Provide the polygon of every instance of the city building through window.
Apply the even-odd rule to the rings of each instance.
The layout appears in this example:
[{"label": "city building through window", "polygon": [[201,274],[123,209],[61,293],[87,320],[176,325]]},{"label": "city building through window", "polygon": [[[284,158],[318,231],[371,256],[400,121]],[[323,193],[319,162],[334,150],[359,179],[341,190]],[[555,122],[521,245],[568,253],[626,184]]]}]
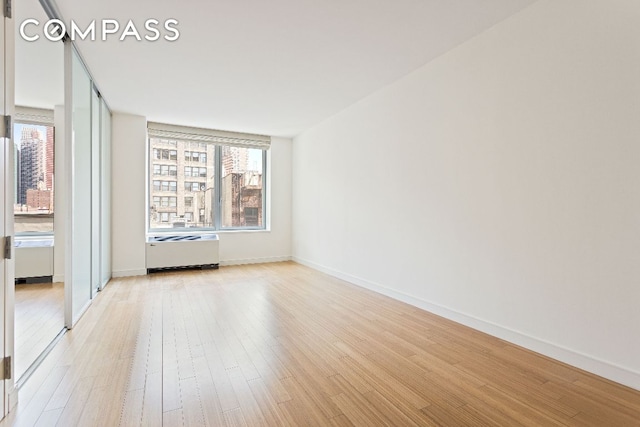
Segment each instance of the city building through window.
[{"label": "city building through window", "polygon": [[54,127],[50,126],[15,122],[14,127],[14,208],[15,234],[44,233],[53,234],[54,194]]},{"label": "city building through window", "polygon": [[[266,163],[266,149],[261,147],[229,145],[223,143],[194,141],[188,137],[182,138],[162,136],[156,136],[150,125],[149,152],[149,230],[153,232],[174,230],[178,228],[199,229],[265,229],[265,187],[264,170]],[[161,179],[166,175],[170,176],[173,180]]]}]

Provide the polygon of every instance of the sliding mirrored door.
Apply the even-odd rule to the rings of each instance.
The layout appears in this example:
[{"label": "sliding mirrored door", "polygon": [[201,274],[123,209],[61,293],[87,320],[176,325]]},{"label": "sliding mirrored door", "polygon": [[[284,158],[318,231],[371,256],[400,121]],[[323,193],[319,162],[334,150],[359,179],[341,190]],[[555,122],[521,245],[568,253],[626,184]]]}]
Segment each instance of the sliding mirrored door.
[{"label": "sliding mirrored door", "polygon": [[65,42],[65,89],[66,129],[71,130],[65,133],[66,140],[68,212],[66,225],[67,235],[65,286],[65,325],[71,329],[90,304],[92,295],[92,136],[91,119],[92,85],[90,77],[80,57],[70,42]]},{"label": "sliding mirrored door", "polygon": [[100,149],[100,194],[101,198],[100,233],[100,276],[100,290],[104,287],[111,278],[111,165],[111,114],[104,99],[100,98],[100,112],[101,116],[100,127],[101,132]]},{"label": "sliding mirrored door", "polygon": [[[5,341],[5,296],[9,288],[13,286],[13,279],[10,270],[11,261],[5,259],[1,251],[3,251],[8,239],[12,238],[10,225],[12,214],[8,210],[8,206],[12,205],[8,196],[12,193],[10,181],[12,176],[12,171],[10,159],[12,158],[11,139],[3,135],[0,139],[0,167],[2,168],[0,174],[0,198],[3,204],[0,210],[0,279],[2,287],[0,291],[0,321],[2,325],[0,332],[0,350],[3,356],[6,354]],[[0,115],[6,115],[5,102],[5,86],[4,81],[6,77],[4,73],[4,63],[5,59],[4,44],[4,34],[5,20],[1,18],[0,27]],[[0,418],[3,418],[6,413],[5,407],[6,385],[6,381],[2,381],[1,391],[2,397],[2,401],[0,404]]]},{"label": "sliding mirrored door", "polygon": [[91,229],[91,294],[92,299],[100,289],[100,257],[101,247],[100,243],[101,211],[100,207],[101,203],[101,192],[100,179],[101,175],[100,154],[100,141],[101,137],[100,126],[100,100],[97,91],[94,87],[91,92]]},{"label": "sliding mirrored door", "polygon": [[[14,252],[13,243],[13,205],[12,201],[13,191],[13,143],[10,133],[11,127],[10,123],[6,124],[4,117],[0,117],[5,129],[0,135],[0,199],[2,203],[0,210],[0,354],[1,363],[13,356],[13,299],[14,265],[13,256]],[[14,23],[12,18],[6,15],[0,19],[0,116],[9,116],[13,113],[14,105]],[[2,370],[9,369],[0,380],[1,395],[0,410],[0,419],[6,415],[13,403],[11,397],[15,391],[13,378],[10,365],[2,363]]]},{"label": "sliding mirrored door", "polygon": [[66,250],[65,321],[67,328],[72,328],[87,308],[91,301],[111,277],[110,244],[110,146],[111,125],[110,111],[94,84],[80,56],[71,43],[67,42],[65,46],[65,106],[67,114],[66,128],[71,130],[66,136],[68,195],[67,206],[69,213],[67,223],[68,237]]}]

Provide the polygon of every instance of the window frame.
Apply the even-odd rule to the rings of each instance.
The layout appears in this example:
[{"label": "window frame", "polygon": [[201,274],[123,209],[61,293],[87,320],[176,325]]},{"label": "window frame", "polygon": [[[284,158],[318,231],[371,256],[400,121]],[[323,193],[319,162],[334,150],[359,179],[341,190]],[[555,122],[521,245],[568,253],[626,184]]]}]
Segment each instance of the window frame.
[{"label": "window frame", "polygon": [[[270,148],[242,147],[241,148],[260,150],[262,154],[262,171],[261,175],[262,183],[262,226],[244,226],[226,227],[222,225],[222,150],[223,146],[233,146],[211,142],[201,143],[201,147],[195,150],[184,150],[183,159],[183,168],[190,167],[192,172],[191,176],[184,175],[183,180],[183,186],[188,182],[195,183],[199,185],[204,184],[190,179],[197,178],[207,178],[193,175],[193,170],[204,168],[208,176],[209,171],[206,166],[201,166],[203,158],[205,165],[208,154],[206,145],[214,146],[213,154],[214,158],[213,164],[214,192],[214,204],[212,208],[214,216],[214,227],[198,227],[152,228],[150,222],[151,209],[150,208],[151,196],[153,189],[153,176],[148,169],[151,167],[153,161],[158,159],[152,157],[151,139],[162,139],[148,136],[146,149],[147,165],[146,187],[149,195],[146,199],[146,216],[147,234],[154,235],[173,233],[205,234],[213,232],[268,231],[268,214],[267,210],[268,186],[268,159]],[[195,192],[185,188],[183,197],[195,197]],[[193,223],[199,216],[199,212],[191,211]],[[198,155],[198,160],[192,159],[195,151]],[[176,163],[180,163],[180,156],[176,156]],[[185,142],[193,142],[188,140],[181,140]],[[179,194],[176,188],[175,193]],[[187,212],[184,205],[183,209]]]}]

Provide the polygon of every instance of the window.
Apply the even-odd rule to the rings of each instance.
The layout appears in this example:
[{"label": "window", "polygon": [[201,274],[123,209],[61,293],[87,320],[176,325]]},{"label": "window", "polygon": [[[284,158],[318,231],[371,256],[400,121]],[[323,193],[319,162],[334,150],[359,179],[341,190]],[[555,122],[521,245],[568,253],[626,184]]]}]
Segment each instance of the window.
[{"label": "window", "polygon": [[177,160],[177,150],[161,149],[157,148],[152,150],[152,159],[159,160],[170,160],[174,161]]},{"label": "window", "polygon": [[221,200],[222,228],[241,228],[246,227],[259,228],[263,227],[263,159],[264,154],[263,150],[242,147],[222,146],[221,151],[222,174],[221,181]]},{"label": "window", "polygon": [[164,165],[154,164],[153,167],[153,174],[156,175],[173,176],[177,176],[177,166],[168,165]]},{"label": "window", "polygon": [[[226,132],[211,131],[204,129],[195,129],[203,134],[190,134],[191,129],[150,123],[149,128],[150,171],[149,182],[149,231],[160,231],[184,227],[207,229],[261,229],[265,227],[265,192],[263,175],[266,162],[266,151],[269,146],[269,138],[255,135],[238,134],[238,139]],[[159,157],[168,162],[159,162],[161,176],[170,176],[173,180],[157,179],[157,169],[154,163]],[[175,146],[168,148],[167,141],[175,141]],[[243,145],[225,145],[230,143]],[[168,210],[175,211],[168,215]],[[174,132],[175,127],[180,131]]]},{"label": "window", "polygon": [[[184,157],[186,162],[195,162],[206,163],[207,161],[207,157],[206,152],[189,151],[185,151],[185,155]],[[200,148],[206,148],[206,144],[195,144]]]},{"label": "window", "polygon": [[53,233],[54,199],[54,127],[50,126],[15,122],[14,127],[14,171],[15,175],[14,214],[15,234],[29,233]]},{"label": "window", "polygon": [[206,184],[198,182],[185,182],[185,190],[188,191],[193,192],[204,191],[206,188]]},{"label": "window", "polygon": [[173,140],[165,139],[167,138],[161,138],[163,139],[158,139],[158,144],[161,146],[177,146],[177,141]]},{"label": "window", "polygon": [[207,174],[207,168],[205,167],[194,167],[186,166],[184,169],[184,173],[185,177],[199,177],[206,178]]},{"label": "window", "polygon": [[153,180],[153,191],[175,192],[177,191],[177,181],[169,181]]},{"label": "window", "polygon": [[259,209],[254,207],[246,207],[244,210],[244,216],[245,224],[248,226],[258,226],[259,224]]}]

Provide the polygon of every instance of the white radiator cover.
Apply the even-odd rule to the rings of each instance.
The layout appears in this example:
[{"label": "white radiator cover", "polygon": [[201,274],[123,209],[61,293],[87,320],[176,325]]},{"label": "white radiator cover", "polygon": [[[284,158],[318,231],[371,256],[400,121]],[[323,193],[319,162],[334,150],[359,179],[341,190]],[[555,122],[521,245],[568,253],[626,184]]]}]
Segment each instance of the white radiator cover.
[{"label": "white radiator cover", "polygon": [[53,276],[53,239],[40,239],[38,240],[16,240],[15,245],[15,279]]},{"label": "white radiator cover", "polygon": [[159,236],[151,236],[147,238],[146,249],[146,265],[147,271],[157,269],[200,266],[217,268],[219,264],[219,240],[218,236],[214,234],[208,235],[181,235]]}]

